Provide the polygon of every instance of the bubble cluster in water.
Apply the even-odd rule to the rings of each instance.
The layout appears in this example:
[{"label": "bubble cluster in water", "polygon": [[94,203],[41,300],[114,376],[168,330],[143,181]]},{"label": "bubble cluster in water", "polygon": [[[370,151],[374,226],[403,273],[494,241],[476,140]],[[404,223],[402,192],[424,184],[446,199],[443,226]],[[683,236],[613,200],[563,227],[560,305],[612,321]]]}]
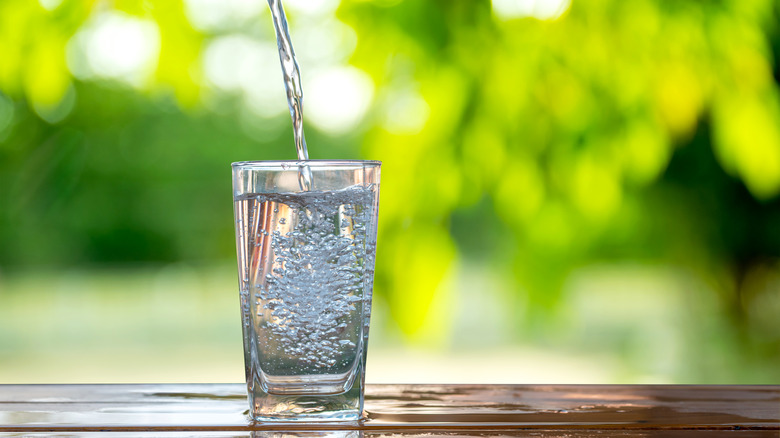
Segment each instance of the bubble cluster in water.
[{"label": "bubble cluster in water", "polygon": [[370,304],[370,285],[366,288],[366,267],[373,263],[367,263],[374,252],[374,243],[367,240],[367,226],[372,214],[372,187],[355,186],[344,190],[327,192],[307,192],[292,194],[256,194],[252,195],[263,211],[273,212],[257,230],[255,244],[261,250],[256,255],[261,257],[253,287],[256,316],[259,322],[258,339],[262,350],[278,349],[284,356],[296,358],[299,365],[314,369],[333,367],[344,357],[354,357],[362,332],[364,303]]}]

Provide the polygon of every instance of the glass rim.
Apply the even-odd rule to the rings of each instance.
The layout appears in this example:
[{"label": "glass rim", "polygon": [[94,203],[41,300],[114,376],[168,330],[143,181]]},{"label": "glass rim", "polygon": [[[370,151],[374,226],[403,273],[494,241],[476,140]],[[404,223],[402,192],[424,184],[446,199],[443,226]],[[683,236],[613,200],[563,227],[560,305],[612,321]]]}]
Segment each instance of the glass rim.
[{"label": "glass rim", "polygon": [[376,167],[381,166],[382,162],[377,160],[270,160],[266,161],[243,161],[230,163],[233,168],[248,167],[271,168],[277,168],[286,170],[301,166],[307,166],[315,168],[328,167],[350,167],[361,166]]}]

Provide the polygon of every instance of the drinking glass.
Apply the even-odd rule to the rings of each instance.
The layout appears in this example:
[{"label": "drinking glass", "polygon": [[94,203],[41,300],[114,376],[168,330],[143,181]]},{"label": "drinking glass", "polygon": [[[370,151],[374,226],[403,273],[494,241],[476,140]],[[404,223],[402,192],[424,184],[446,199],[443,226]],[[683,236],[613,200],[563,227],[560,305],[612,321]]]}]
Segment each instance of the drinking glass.
[{"label": "drinking glass", "polygon": [[[256,421],[354,421],[361,417],[363,407],[366,355],[372,297],[381,163],[376,161],[331,161],[310,160],[240,162],[232,164],[235,223],[246,376],[251,415]],[[309,191],[301,181],[304,176],[312,182]]]}]

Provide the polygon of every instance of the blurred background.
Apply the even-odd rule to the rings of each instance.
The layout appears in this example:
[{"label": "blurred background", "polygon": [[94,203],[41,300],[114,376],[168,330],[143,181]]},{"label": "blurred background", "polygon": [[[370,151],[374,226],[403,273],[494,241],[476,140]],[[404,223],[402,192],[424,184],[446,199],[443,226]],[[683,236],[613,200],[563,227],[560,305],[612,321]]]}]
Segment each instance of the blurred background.
[{"label": "blurred background", "polygon": [[[472,0],[288,0],[284,3],[303,76],[306,130],[312,159],[375,159],[383,161],[376,287],[367,378],[369,382],[598,383],[780,383],[780,65],[780,5],[774,0]],[[0,383],[89,382],[241,382],[243,369],[232,210],[230,162],[296,158],[269,8],[263,0],[4,0],[0,2]]]}]

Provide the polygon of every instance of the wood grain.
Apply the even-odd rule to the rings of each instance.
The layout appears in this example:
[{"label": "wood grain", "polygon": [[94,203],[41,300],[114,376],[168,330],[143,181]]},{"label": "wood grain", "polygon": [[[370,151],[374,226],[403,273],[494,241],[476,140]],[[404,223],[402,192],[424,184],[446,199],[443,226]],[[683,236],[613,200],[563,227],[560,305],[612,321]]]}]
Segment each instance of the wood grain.
[{"label": "wood grain", "polygon": [[366,420],[356,423],[320,424],[273,424],[252,422],[247,416],[248,407],[244,386],[240,384],[166,385],[0,385],[0,436],[49,436],[56,434],[71,436],[244,436],[271,437],[294,436],[330,436],[346,438],[368,436],[435,436],[586,437],[668,436],[673,437],[780,437],[780,386],[574,385],[369,385],[366,392]]}]

